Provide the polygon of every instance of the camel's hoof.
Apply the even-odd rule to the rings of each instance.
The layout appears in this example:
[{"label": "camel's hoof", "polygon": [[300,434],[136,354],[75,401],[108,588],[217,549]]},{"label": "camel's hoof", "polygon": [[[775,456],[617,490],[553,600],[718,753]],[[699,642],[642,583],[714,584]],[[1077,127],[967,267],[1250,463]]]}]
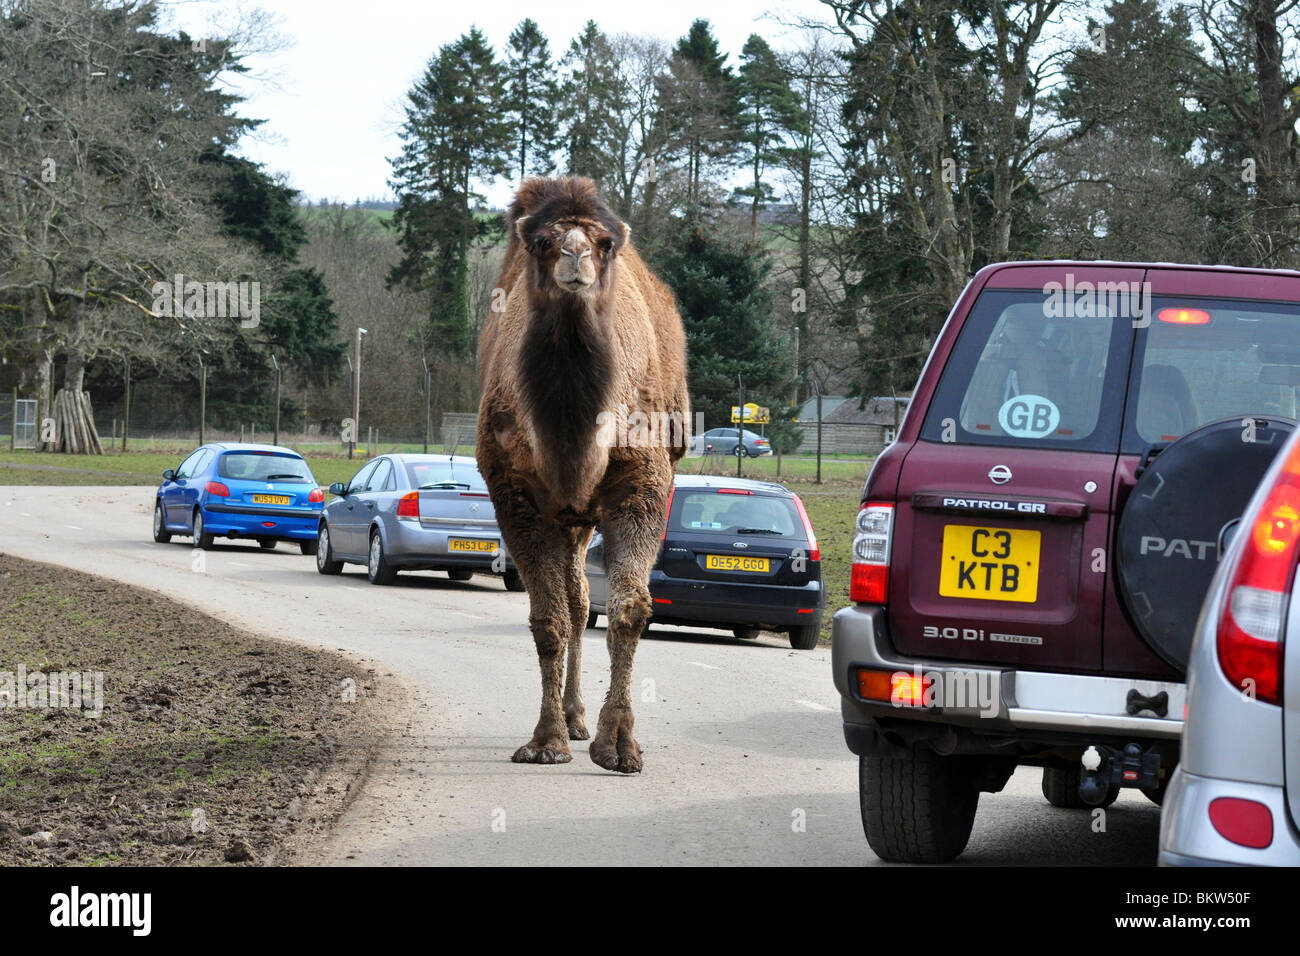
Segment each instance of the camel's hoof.
[{"label": "camel's hoof", "polygon": [[568,734],[570,740],[589,740],[590,734],[581,716],[576,718],[569,718],[567,722],[568,726]]},{"label": "camel's hoof", "polygon": [[566,763],[572,761],[572,755],[570,751],[553,746],[537,745],[531,742],[517,749],[512,757],[512,761],[517,763],[556,764]]},{"label": "camel's hoof", "polygon": [[620,754],[613,747],[601,748],[594,746],[588,751],[592,760],[599,766],[609,771],[627,774],[642,773],[643,765],[640,748]]}]

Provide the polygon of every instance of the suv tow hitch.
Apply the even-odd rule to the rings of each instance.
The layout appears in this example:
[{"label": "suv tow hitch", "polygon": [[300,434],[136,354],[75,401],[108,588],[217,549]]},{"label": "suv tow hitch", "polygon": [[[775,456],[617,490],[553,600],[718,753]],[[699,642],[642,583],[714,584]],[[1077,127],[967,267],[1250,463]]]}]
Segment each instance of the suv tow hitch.
[{"label": "suv tow hitch", "polygon": [[1078,790],[1079,799],[1091,806],[1097,806],[1104,802],[1110,789],[1118,787],[1133,787],[1153,791],[1159,789],[1160,755],[1155,752],[1145,752],[1137,743],[1128,743],[1121,750],[1104,746],[1090,745],[1081,758],[1083,767]]}]

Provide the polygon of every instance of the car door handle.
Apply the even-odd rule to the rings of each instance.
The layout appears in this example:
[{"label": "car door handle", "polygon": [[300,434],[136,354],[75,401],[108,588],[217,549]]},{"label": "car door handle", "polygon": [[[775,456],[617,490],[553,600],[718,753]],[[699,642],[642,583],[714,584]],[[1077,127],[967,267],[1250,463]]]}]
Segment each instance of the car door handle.
[{"label": "car door handle", "polygon": [[372,510],[375,506],[373,502],[366,502],[366,506],[367,508]]}]

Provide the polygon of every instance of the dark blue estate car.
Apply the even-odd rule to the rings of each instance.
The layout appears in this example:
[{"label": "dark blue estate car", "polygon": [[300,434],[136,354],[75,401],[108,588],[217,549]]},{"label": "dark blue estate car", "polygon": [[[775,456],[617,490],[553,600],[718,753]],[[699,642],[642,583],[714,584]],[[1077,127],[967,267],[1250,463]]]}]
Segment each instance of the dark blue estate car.
[{"label": "dark blue estate car", "polygon": [[156,498],[153,520],[153,540],[166,544],[173,534],[192,536],[196,547],[210,550],[216,537],[254,539],[263,549],[273,549],[279,540],[297,541],[303,554],[315,555],[324,495],[303,458],[296,452],[280,446],[237,443],[209,443],[186,457],[176,469],[165,470]]},{"label": "dark blue estate car", "polygon": [[[714,476],[677,475],[669,501],[667,524],[658,559],[652,568],[649,585],[655,623],[728,629],[741,638],[753,638],[762,630],[788,632],[793,648],[810,650],[818,645],[825,602],[819,551],[812,525],[798,496],[780,484]],[[604,542],[598,530],[588,548],[586,570],[590,593],[589,627],[594,626],[598,615],[606,614],[609,591],[604,565]]]}]

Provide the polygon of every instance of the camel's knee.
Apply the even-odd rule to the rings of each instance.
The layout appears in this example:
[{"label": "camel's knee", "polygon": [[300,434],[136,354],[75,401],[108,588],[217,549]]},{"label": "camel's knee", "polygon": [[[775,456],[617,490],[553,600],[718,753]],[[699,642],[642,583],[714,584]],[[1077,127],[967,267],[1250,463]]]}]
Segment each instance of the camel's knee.
[{"label": "camel's knee", "polygon": [[652,607],[648,591],[635,591],[630,594],[612,597],[608,612],[609,629],[621,632],[629,632],[640,635],[652,616]]},{"label": "camel's knee", "polygon": [[539,656],[545,657],[558,656],[562,654],[568,639],[569,623],[567,614],[553,613],[530,616],[530,626]]}]

